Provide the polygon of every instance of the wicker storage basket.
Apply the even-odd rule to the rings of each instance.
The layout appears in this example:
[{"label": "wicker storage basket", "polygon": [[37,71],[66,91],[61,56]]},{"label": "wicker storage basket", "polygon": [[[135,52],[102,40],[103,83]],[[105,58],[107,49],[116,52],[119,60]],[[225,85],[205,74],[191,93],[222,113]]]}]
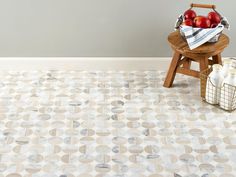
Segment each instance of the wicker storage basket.
[{"label": "wicker storage basket", "polygon": [[[211,92],[208,90],[206,90],[207,84],[211,84],[211,87],[215,87],[216,88],[215,89],[220,91],[221,93],[221,100],[222,104],[220,105],[218,104],[213,106],[216,106],[222,109],[230,112],[235,110],[236,108],[236,86],[234,86],[227,84],[222,84],[224,85],[220,88],[218,88],[214,86],[211,82],[207,82],[208,77],[211,72],[212,72],[212,68],[210,68],[200,73],[200,78],[201,92],[201,96],[204,102],[205,101],[206,101],[206,91],[210,92],[207,95],[211,95]],[[228,98],[229,96],[230,94],[230,99]]]}]

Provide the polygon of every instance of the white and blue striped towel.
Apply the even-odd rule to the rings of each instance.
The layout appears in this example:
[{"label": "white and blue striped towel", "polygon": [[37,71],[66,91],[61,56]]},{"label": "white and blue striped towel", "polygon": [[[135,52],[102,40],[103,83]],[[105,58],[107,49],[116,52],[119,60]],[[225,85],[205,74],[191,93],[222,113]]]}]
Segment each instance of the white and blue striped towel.
[{"label": "white and blue striped towel", "polygon": [[188,26],[180,26],[180,29],[183,34],[184,34],[185,38],[186,39],[189,46],[190,50],[194,49],[203,44],[207,42],[218,34],[222,32],[224,28],[225,27],[221,24],[220,23],[217,27],[213,28],[209,28],[205,29],[201,28],[195,28]]},{"label": "white and blue striped towel", "polygon": [[180,15],[177,20],[175,24],[175,30],[180,29],[181,31],[184,35],[191,50],[196,48],[201,45],[207,42],[211,39],[215,37],[217,34],[222,32],[224,28],[229,29],[230,27],[230,26],[227,19],[224,17],[222,17],[221,22],[217,27],[213,28],[204,29],[200,28],[195,28],[188,26],[182,26],[181,24],[183,23],[184,19],[183,15]]}]

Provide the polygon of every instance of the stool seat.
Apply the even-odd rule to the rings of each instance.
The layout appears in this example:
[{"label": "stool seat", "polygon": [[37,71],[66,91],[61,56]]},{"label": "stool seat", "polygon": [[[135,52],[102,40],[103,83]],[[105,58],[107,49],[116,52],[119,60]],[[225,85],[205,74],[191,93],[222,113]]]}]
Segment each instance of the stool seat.
[{"label": "stool seat", "polygon": [[[172,32],[168,37],[168,40],[172,49],[173,49],[174,53],[171,63],[164,82],[163,86],[168,88],[172,86],[176,73],[187,75],[198,78],[200,77],[200,72],[205,70],[210,66],[208,65],[218,64],[222,64],[221,54],[226,47],[228,46],[229,42],[229,37],[224,34],[221,35],[217,43],[206,43],[192,50],[190,50],[186,40],[182,37],[179,31],[174,31],[176,32]],[[195,62],[199,63],[199,69],[198,71],[191,69],[191,62]]]},{"label": "stool seat", "polygon": [[168,40],[170,44],[173,49],[178,51],[183,54],[187,53],[196,54],[204,54],[213,53],[216,51],[224,49],[229,43],[229,37],[224,34],[221,35],[218,42],[214,43],[206,43],[192,50],[190,50],[188,45],[186,41],[181,35],[179,31],[174,31],[176,32],[172,32],[168,37]]}]

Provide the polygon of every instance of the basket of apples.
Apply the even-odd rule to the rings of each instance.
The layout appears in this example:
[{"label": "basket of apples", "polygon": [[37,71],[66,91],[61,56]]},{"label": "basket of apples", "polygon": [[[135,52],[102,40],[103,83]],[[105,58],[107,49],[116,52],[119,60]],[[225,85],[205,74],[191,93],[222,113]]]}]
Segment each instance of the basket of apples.
[{"label": "basket of apples", "polygon": [[[187,40],[188,44],[192,43],[196,41],[200,44],[199,45],[195,45],[194,47],[198,46],[206,42],[217,42],[224,28],[229,28],[229,26],[228,22],[225,17],[222,17],[216,10],[216,6],[214,5],[200,4],[191,4],[190,9],[184,12],[184,14],[179,17],[176,23],[176,29],[180,29],[180,34]],[[206,15],[208,16],[197,15],[196,11],[192,9],[195,8],[204,8],[213,9]]]}]

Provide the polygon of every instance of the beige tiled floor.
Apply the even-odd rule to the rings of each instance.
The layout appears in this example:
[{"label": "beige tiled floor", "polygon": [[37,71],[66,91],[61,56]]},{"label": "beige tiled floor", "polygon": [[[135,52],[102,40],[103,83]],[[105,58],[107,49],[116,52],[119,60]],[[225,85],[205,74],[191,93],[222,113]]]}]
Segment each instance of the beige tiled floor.
[{"label": "beige tiled floor", "polygon": [[198,80],[179,75],[176,78],[174,87],[170,89],[163,88],[162,85],[165,73],[155,71],[111,72],[59,71],[26,71],[16,72],[0,72],[0,176],[15,177],[93,177],[172,177],[176,174],[187,177],[227,177],[236,176],[236,113],[228,113],[202,102],[199,96],[199,85]]}]

